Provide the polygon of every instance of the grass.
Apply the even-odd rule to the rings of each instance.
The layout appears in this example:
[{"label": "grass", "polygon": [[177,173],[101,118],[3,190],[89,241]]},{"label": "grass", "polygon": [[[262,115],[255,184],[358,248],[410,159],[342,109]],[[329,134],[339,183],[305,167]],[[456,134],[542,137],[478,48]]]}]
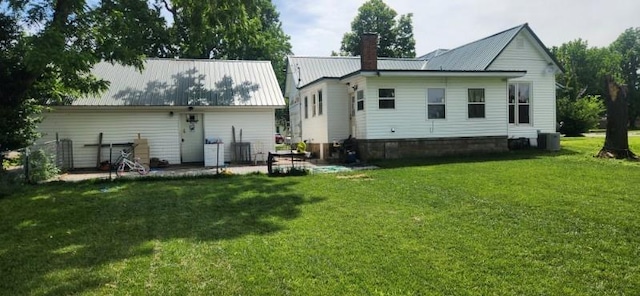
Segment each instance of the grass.
[{"label": "grass", "polygon": [[[176,179],[102,183],[56,183],[25,187],[0,201],[0,295],[186,295],[338,295],[541,295],[640,295],[640,186],[640,164],[592,158],[602,144],[603,138],[562,139],[563,152],[520,151],[497,156],[382,162],[383,169],[345,174],[324,174],[273,179],[262,175],[236,176],[225,178]],[[640,137],[632,137],[632,150],[640,151]]]}]

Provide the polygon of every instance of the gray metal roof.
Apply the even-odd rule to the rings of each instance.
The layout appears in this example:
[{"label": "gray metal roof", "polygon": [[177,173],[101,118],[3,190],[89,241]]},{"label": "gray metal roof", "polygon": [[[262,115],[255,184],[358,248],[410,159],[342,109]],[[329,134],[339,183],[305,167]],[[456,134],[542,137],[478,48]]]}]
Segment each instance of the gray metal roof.
[{"label": "gray metal roof", "polygon": [[141,72],[131,67],[101,62],[95,65],[92,71],[93,75],[110,82],[109,89],[97,96],[91,96],[75,100],[72,105],[79,106],[186,106],[190,105],[199,106],[284,106],[285,102],[271,63],[266,61],[193,60],[189,59],[148,59]]},{"label": "gray metal roof", "polygon": [[[378,58],[378,69],[382,71],[439,71],[448,72],[452,71],[467,72],[479,72],[486,71],[491,64],[502,52],[507,46],[522,30],[526,30],[530,33],[560,70],[564,70],[553,56],[526,23],[450,50],[438,49],[415,59]],[[304,57],[288,56],[289,65],[288,70],[292,76],[296,86],[300,88],[324,78],[342,78],[348,75],[356,73],[360,70],[360,57]],[[515,71],[523,69],[511,69]]]},{"label": "gray metal roof", "polygon": [[493,61],[520,31],[523,28],[528,25],[524,24],[473,42],[448,51],[439,55],[435,56],[428,61],[426,70],[453,70],[476,71],[486,70]]},{"label": "gray metal roof", "polygon": [[[289,67],[289,71],[292,71],[293,78],[296,83],[297,87],[302,87],[323,78],[340,78],[352,73],[360,70],[360,57],[304,57],[288,56]],[[426,65],[425,61],[413,59],[378,58],[378,70],[421,70]]]}]

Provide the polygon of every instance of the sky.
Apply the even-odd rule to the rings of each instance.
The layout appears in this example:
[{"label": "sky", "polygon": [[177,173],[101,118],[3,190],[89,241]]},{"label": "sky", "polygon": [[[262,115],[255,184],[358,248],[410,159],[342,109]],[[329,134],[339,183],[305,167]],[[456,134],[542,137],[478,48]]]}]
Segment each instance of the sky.
[{"label": "sky", "polygon": [[[414,37],[416,41],[416,55],[422,55],[439,48],[451,49],[522,24],[526,22],[547,47],[558,46],[564,43],[580,38],[587,41],[590,46],[607,47],[626,29],[632,27],[640,27],[640,0],[444,0],[385,0],[384,2],[399,14],[413,13]],[[339,51],[343,34],[351,30],[351,24],[364,0],[272,0],[279,12],[284,32],[291,37],[292,51],[299,56],[329,56],[332,51]]]}]

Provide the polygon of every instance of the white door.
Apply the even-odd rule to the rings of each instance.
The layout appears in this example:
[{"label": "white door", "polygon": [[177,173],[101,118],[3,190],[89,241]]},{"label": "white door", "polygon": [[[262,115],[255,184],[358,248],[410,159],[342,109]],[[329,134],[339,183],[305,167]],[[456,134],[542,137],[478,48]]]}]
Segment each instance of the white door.
[{"label": "white door", "polygon": [[196,162],[204,162],[204,143],[203,114],[186,113],[188,114],[182,114],[180,122],[181,146],[181,163]]}]

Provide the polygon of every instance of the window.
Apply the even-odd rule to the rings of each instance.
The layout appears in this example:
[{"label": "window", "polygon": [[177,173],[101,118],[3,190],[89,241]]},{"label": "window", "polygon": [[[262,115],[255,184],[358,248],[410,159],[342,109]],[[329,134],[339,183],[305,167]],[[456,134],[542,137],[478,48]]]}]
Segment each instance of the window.
[{"label": "window", "polygon": [[305,119],[308,118],[308,97],[305,97],[304,100],[304,107]]},{"label": "window", "polygon": [[315,117],[316,115],[316,107],[317,109],[316,100],[316,96],[315,93],[312,97],[312,116]]},{"label": "window", "polygon": [[364,110],[364,94],[363,90],[359,90],[358,92],[357,90],[357,111]]},{"label": "window", "polygon": [[530,124],[530,110],[531,112],[530,103],[531,98],[530,95],[531,83],[510,83],[508,89],[509,120],[509,123],[516,124]]},{"label": "window", "polygon": [[445,115],[445,88],[429,88],[427,96],[427,119],[442,119],[446,118]]},{"label": "window", "polygon": [[485,89],[468,89],[468,118],[485,118]]},{"label": "window", "polygon": [[323,113],[323,103],[322,90],[319,90],[318,93],[318,115],[322,115]]},{"label": "window", "polygon": [[395,89],[390,88],[392,89],[379,89],[379,109],[395,109]]}]

